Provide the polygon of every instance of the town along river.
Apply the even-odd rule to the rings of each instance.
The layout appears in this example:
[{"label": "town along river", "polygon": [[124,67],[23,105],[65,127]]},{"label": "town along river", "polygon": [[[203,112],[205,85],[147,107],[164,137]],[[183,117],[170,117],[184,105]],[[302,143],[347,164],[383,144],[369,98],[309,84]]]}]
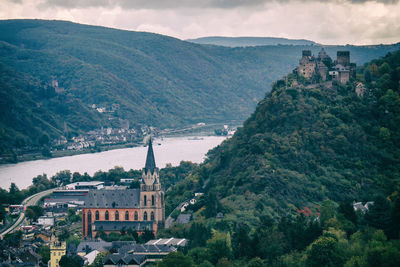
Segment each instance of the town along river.
[{"label": "town along river", "polygon": [[[140,147],[128,148],[112,150],[98,153],[86,154],[41,160],[30,161],[13,164],[0,165],[0,187],[8,190],[11,183],[14,183],[21,189],[28,187],[32,183],[32,179],[38,175],[45,173],[49,178],[58,172],[64,170],[69,170],[73,172],[87,173],[92,176],[97,170],[107,171],[115,166],[122,166],[125,170],[134,169],[142,169],[145,163],[147,148],[142,146]],[[162,140],[155,140],[153,145],[157,168],[163,168],[169,163],[176,167],[182,161],[190,161],[196,163],[202,162],[207,151],[220,144],[226,137],[206,136],[199,138],[180,137],[174,138],[165,138]]]}]

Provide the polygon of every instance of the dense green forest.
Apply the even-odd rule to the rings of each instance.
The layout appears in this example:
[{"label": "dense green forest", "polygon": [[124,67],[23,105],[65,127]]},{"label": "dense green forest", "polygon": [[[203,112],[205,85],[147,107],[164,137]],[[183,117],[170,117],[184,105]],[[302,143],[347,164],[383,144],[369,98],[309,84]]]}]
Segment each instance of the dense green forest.
[{"label": "dense green forest", "polygon": [[[0,22],[0,124],[0,153],[3,157],[13,149],[25,146],[41,146],[62,134],[65,125],[71,135],[104,126],[119,127],[121,119],[129,121],[131,126],[150,125],[162,128],[176,127],[201,122],[214,122],[241,121],[248,117],[258,102],[269,89],[271,82],[284,75],[296,65],[303,49],[320,50],[318,46],[294,46],[290,45],[232,48],[194,44],[169,37],[150,33],[127,31],[78,24],[62,21],[24,20],[6,20]],[[337,50],[349,50],[353,61],[359,64],[381,56],[398,48],[398,45],[359,46],[330,46],[325,49],[334,58]],[[117,107],[113,113],[99,113],[90,107],[94,104],[105,108]]]},{"label": "dense green forest", "polygon": [[[364,65],[358,70],[357,79],[346,85],[334,83],[331,89],[322,84],[316,88],[301,86],[291,87],[289,79],[277,80],[272,89],[258,105],[255,111],[234,136],[209,152],[207,160],[183,181],[167,192],[166,201],[175,205],[184,200],[188,192],[200,191],[205,184],[205,195],[195,205],[190,205],[187,212],[193,213],[195,220],[189,225],[178,224],[164,231],[165,235],[183,236],[192,240],[191,247],[186,255],[177,253],[159,266],[174,266],[169,263],[185,262],[188,266],[399,266],[400,262],[400,101],[399,89],[400,73],[400,50]],[[353,210],[353,201],[365,203],[372,202],[367,211]],[[360,82],[366,86],[364,96],[356,95],[355,88]],[[224,217],[216,216],[219,211]]]}]

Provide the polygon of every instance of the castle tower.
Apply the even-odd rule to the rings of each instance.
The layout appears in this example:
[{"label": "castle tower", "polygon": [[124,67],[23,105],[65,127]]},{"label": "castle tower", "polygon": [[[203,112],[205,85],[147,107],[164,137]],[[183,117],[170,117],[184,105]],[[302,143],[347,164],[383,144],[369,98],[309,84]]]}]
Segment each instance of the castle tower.
[{"label": "castle tower", "polygon": [[350,52],[348,51],[337,51],[337,64],[339,64],[345,66],[349,66],[350,64]]},{"label": "castle tower", "polygon": [[151,220],[149,221],[154,221],[160,224],[164,223],[165,218],[164,197],[164,193],[161,188],[161,184],[159,178],[159,169],[156,167],[151,138],[148,145],[148,148],[145,166],[142,170],[142,181],[140,187],[140,201],[141,215],[144,221]]}]

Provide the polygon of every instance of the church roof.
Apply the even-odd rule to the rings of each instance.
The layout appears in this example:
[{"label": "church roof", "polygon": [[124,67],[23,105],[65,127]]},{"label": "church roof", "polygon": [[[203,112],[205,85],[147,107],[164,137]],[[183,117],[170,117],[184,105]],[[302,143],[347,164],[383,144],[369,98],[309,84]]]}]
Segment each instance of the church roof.
[{"label": "church roof", "polygon": [[153,221],[95,221],[94,224],[96,231],[102,230],[105,231],[119,231],[123,229],[128,230],[126,229],[131,229],[137,231],[153,230]]},{"label": "church roof", "polygon": [[90,190],[86,196],[84,200],[84,207],[89,208],[139,208],[140,200],[140,189],[128,189],[126,190]]},{"label": "church roof", "polygon": [[151,173],[153,174],[156,167],[154,155],[152,144],[152,142],[151,138],[150,138],[148,146],[148,150],[146,159],[145,168],[144,168],[146,173],[150,170]]}]

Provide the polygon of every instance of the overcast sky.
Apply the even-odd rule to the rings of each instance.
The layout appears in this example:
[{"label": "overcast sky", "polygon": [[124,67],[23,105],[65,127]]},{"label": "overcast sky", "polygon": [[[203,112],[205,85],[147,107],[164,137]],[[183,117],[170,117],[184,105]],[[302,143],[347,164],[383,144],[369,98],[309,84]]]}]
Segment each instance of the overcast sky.
[{"label": "overcast sky", "polygon": [[98,25],[122,29],[153,32],[184,39],[208,36],[247,36],[280,37],[311,40],[324,44],[366,44],[395,43],[400,41],[400,0],[224,0],[0,0],[0,19],[25,18],[54,19],[66,20],[85,24]]}]

